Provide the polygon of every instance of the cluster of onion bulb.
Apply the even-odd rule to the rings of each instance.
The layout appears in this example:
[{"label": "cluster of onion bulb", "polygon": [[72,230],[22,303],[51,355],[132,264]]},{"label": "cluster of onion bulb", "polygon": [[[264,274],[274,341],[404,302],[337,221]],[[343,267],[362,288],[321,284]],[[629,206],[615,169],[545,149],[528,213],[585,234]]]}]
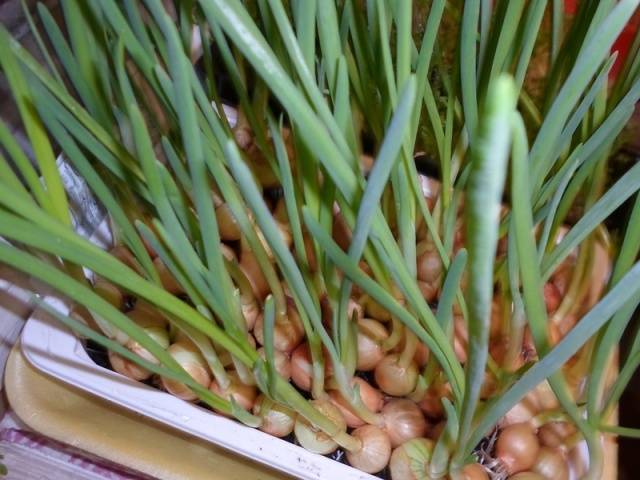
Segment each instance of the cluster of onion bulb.
[{"label": "cluster of onion bulb", "polygon": [[[357,323],[357,375],[350,381],[360,395],[361,404],[378,420],[366,423],[332,378],[333,366],[325,354],[325,395],[310,401],[313,407],[337,427],[331,435],[296,412],[260,393],[250,372],[241,372],[229,353],[212,346],[223,369],[215,371],[201,348],[186,335],[169,326],[164,316],[144,301],[138,300],[127,315],[167,351],[196,382],[224,399],[233,399],[235,404],[261,419],[260,429],[278,438],[294,433],[299,444],[313,453],[328,454],[340,447],[345,449],[348,463],[364,472],[376,474],[388,466],[393,480],[424,478],[416,470],[416,464],[423,464],[427,476],[432,449],[443,428],[445,418],[441,398],[451,396],[451,387],[436,374],[425,391],[420,389],[418,380],[429,359],[429,352],[417,338],[377,303],[354,286],[349,311]],[[504,417],[496,446],[496,456],[502,469],[514,478],[563,478],[568,468],[568,434],[564,436],[546,425],[535,425],[535,416],[557,407],[555,396],[543,383]],[[213,193],[213,201],[221,239],[221,250],[226,260],[237,267],[235,278],[249,343],[264,357],[264,320],[261,304],[273,288],[227,204]],[[300,317],[285,285],[280,285],[287,301],[282,314],[276,317],[273,334],[275,368],[281,377],[290,381],[300,390],[311,394],[314,376],[311,350]],[[427,303],[437,301],[443,276],[442,261],[424,225],[419,220],[416,265],[418,285]],[[564,265],[551,278],[544,291],[547,308],[551,313],[556,310],[567,287],[572,265]],[[466,326],[459,307],[455,304],[453,338],[455,353],[461,363],[465,363],[468,338]],[[113,370],[136,380],[149,380],[151,372],[110,351],[109,356]],[[177,296],[185,292],[159,257],[147,246],[164,288]],[[197,401],[197,395],[183,383],[158,377],[157,384],[173,395],[186,401]],[[124,309],[124,295],[113,285],[97,278],[95,290],[118,308]],[[334,238],[345,250],[350,244],[350,232],[336,205],[334,212]],[[292,240],[284,202],[275,204],[274,215],[285,243],[291,247]],[[490,335],[495,339],[502,331],[503,310],[498,294],[494,302]],[[461,477],[470,480],[489,478],[487,467],[474,463],[464,467]],[[126,247],[117,246],[111,252],[132,269],[142,270]],[[135,342],[122,337],[121,344],[151,363],[158,361]],[[437,185],[421,178],[429,209],[435,206]],[[317,266],[312,243],[305,237],[305,249],[310,269],[316,272]],[[269,260],[273,264],[273,254],[260,232],[255,230]],[[455,250],[462,245],[462,228],[459,222],[454,240]],[[530,349],[531,338],[524,334],[523,351]],[[405,301],[395,288],[393,294],[399,302]],[[361,261],[362,270],[370,274],[367,264]],[[492,389],[483,389],[485,398]]]}]

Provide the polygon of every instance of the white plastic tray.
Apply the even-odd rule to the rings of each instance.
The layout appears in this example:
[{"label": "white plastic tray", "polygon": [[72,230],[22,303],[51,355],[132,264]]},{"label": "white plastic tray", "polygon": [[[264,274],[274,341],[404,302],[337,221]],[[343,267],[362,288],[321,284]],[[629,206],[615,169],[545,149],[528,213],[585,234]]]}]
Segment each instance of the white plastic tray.
[{"label": "white plastic tray", "polygon": [[[372,476],[328,458],[308,452],[300,447],[216,414],[210,411],[179,399],[162,391],[127,378],[117,373],[99,366],[93,362],[76,336],[44,311],[38,310],[29,318],[22,335],[22,350],[28,360],[38,369],[64,382],[167,425],[199,437],[232,451],[302,479],[325,479],[374,480]],[[63,312],[66,308],[60,300],[49,298],[51,304]]]}]

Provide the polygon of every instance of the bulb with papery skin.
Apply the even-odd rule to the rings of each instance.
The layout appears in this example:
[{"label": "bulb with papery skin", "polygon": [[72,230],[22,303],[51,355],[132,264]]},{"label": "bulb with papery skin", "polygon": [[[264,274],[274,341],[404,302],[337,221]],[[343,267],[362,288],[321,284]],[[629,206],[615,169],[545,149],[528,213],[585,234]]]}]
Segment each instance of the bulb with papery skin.
[{"label": "bulb with papery skin", "polygon": [[[384,401],[382,393],[378,390],[374,388],[362,378],[356,377],[351,382],[352,386],[358,385],[360,396],[363,403],[370,412],[377,413],[382,409]],[[359,427],[366,424],[353,410],[343,396],[338,390],[333,390],[329,392],[329,397],[333,404],[339,408],[346,422],[348,427],[353,428]]]},{"label": "bulb with papery skin", "polygon": [[531,470],[541,475],[548,480],[569,480],[569,466],[566,458],[563,452],[557,449],[553,449],[548,447],[541,447],[534,464]]},{"label": "bulb with papery skin", "polygon": [[308,343],[302,343],[292,352],[291,359],[291,379],[296,386],[302,390],[307,391],[311,391],[313,370]]},{"label": "bulb with papery skin", "polygon": [[[211,381],[211,377],[208,366],[200,353],[193,343],[182,342],[180,343],[174,343],[166,350],[197,383],[207,389]],[[198,397],[187,385],[172,379],[161,377],[162,386],[171,394],[186,401],[196,401]]]},{"label": "bulb with papery skin", "polygon": [[462,480],[489,480],[489,476],[486,470],[481,464],[477,463],[473,463],[465,466],[462,470]]},{"label": "bulb with papery skin", "polygon": [[390,354],[383,358],[377,365],[375,369],[375,379],[378,386],[381,390],[389,395],[400,397],[405,396],[412,392],[416,386],[418,378],[418,367],[412,359],[406,366],[399,364],[400,356],[397,354]]},{"label": "bulb with papery skin", "polygon": [[523,471],[529,470],[534,466],[540,447],[538,439],[534,430],[529,423],[520,423],[508,427],[501,431],[496,442],[496,456],[507,472],[511,475]]},{"label": "bulb with papery skin", "polygon": [[241,231],[237,221],[226,202],[216,207],[215,211],[220,237],[223,241],[238,241],[241,237]]},{"label": "bulb with papery skin", "polygon": [[[302,447],[311,452],[323,455],[333,452],[339,445],[329,436],[317,427],[313,426],[310,422],[299,414],[295,422],[294,431],[296,438]],[[339,410],[329,400],[323,399],[317,399],[310,402],[318,411],[338,426],[339,431],[346,431],[346,424]]]},{"label": "bulb with papery skin", "polygon": [[264,432],[279,438],[285,437],[293,431],[296,415],[294,411],[283,405],[267,399],[264,395],[260,395],[256,400],[253,407],[253,414],[262,418],[262,423],[258,428]]},{"label": "bulb with papery skin", "polygon": [[424,438],[415,438],[395,448],[392,453],[389,464],[389,469],[392,480],[422,480],[427,478],[428,469],[434,444],[431,440]]},{"label": "bulb with papery skin", "polygon": [[[291,377],[291,360],[288,354],[274,349],[274,358],[275,368],[279,375],[288,381]],[[261,358],[266,359],[266,354],[265,349],[262,347],[257,350],[257,352]]]},{"label": "bulb with papery skin", "polygon": [[[276,319],[274,324],[273,339],[274,349],[288,353],[292,352],[302,341],[304,337],[304,329],[299,316],[295,308],[289,307],[285,316]],[[257,316],[253,332],[254,336],[260,345],[264,345],[264,318],[262,314]]]},{"label": "bulb with papery skin", "polygon": [[120,355],[109,350],[108,355],[110,364],[114,371],[120,374],[137,381],[142,381],[148,379],[152,374],[152,372]]},{"label": "bulb with papery skin", "polygon": [[391,445],[388,436],[384,431],[377,427],[372,425],[364,425],[354,430],[351,435],[361,441],[361,448],[355,451],[347,451],[347,459],[350,465],[363,472],[372,474],[382,471],[387,465],[391,455]]},{"label": "bulb with papery skin", "polygon": [[358,324],[357,347],[358,352],[357,365],[357,370],[364,371],[368,371],[373,370],[384,357],[384,352],[381,345],[382,341],[388,337],[388,333],[385,327],[379,322],[373,319],[363,318]]},{"label": "bulb with papery skin", "polygon": [[243,383],[236,372],[227,372],[228,375],[229,385],[224,389],[214,378],[209,387],[212,392],[227,400],[233,399],[239,407],[250,412],[253,406],[258,393],[256,387],[252,385],[247,385]]},{"label": "bulb with papery skin", "polygon": [[408,399],[392,399],[382,408],[382,415],[384,422],[385,430],[389,435],[390,440],[393,447],[400,445],[412,439],[426,436],[428,426],[426,420],[419,407],[412,401]]}]

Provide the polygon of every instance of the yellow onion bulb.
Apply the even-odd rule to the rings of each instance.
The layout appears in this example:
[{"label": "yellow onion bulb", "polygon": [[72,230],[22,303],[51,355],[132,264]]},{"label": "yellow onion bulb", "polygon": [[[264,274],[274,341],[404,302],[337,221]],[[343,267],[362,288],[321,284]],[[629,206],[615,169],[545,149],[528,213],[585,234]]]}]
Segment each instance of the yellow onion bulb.
[{"label": "yellow onion bulb", "polygon": [[[273,345],[276,350],[288,353],[292,352],[302,341],[304,337],[304,329],[299,316],[295,308],[288,308],[286,316],[276,319],[273,330]],[[260,345],[264,345],[264,335],[263,324],[264,318],[261,313],[256,319],[255,325],[253,331],[255,338]]]},{"label": "yellow onion bulb", "polygon": [[488,474],[485,468],[481,464],[477,463],[472,463],[466,465],[462,470],[462,480],[489,480]]},{"label": "yellow onion bulb", "polygon": [[236,372],[228,372],[229,385],[226,388],[222,388],[218,382],[214,379],[211,382],[209,389],[214,393],[227,400],[233,399],[239,406],[245,410],[250,411],[255,403],[255,400],[258,394],[256,387],[252,385],[247,385],[243,383]]},{"label": "yellow onion bulb", "polygon": [[184,289],[178,282],[174,276],[169,270],[166,266],[164,262],[159,258],[161,257],[156,257],[153,262],[155,268],[160,278],[161,283],[164,289],[173,294],[178,295],[184,293]]},{"label": "yellow onion bulb", "polygon": [[529,423],[521,423],[519,424],[511,425],[500,432],[496,444],[496,456],[504,467],[508,474],[512,475],[519,472],[530,470],[534,465],[540,449],[539,441],[533,428]]},{"label": "yellow onion bulb", "polygon": [[512,407],[502,418],[499,423],[499,427],[504,428],[511,426],[528,422],[539,412],[539,406],[535,398],[526,395],[522,400]]},{"label": "yellow onion bulb", "polygon": [[[379,412],[383,406],[384,400],[381,392],[373,387],[362,378],[356,377],[351,382],[352,386],[358,385],[361,399],[363,403],[368,410],[375,413]],[[348,427],[355,428],[362,426],[366,423],[355,413],[341,393],[337,390],[331,390],[329,394],[330,401],[340,410],[345,420]]]},{"label": "yellow onion bulb", "polygon": [[248,331],[252,331],[254,329],[255,325],[257,319],[260,314],[260,308],[258,304],[253,296],[249,296],[241,295],[240,298],[241,310],[246,323],[246,327]]},{"label": "yellow onion bulb", "polygon": [[423,342],[418,342],[416,352],[414,356],[414,362],[421,368],[427,365],[430,353],[428,348]]},{"label": "yellow onion bulb", "polygon": [[383,322],[387,322],[391,320],[391,316],[389,312],[374,300],[367,295],[363,300],[365,312],[366,316]]},{"label": "yellow onion bulb", "polygon": [[[279,375],[288,381],[291,377],[291,360],[288,354],[274,349],[274,358],[275,368]],[[266,354],[265,349],[262,347],[257,350],[258,354],[264,359],[266,358]]]},{"label": "yellow onion bulb", "polygon": [[406,399],[391,399],[382,409],[382,414],[384,421],[384,427],[389,436],[392,447],[396,447],[412,439],[426,436],[428,426],[425,418],[421,410],[413,401]]},{"label": "yellow onion bulb", "polygon": [[285,437],[293,431],[295,422],[296,413],[284,405],[268,400],[264,395],[260,395],[256,400],[253,407],[253,414],[260,417],[262,422],[258,429],[264,432],[279,438]]},{"label": "yellow onion bulb", "polygon": [[116,245],[108,252],[113,256],[128,267],[138,273],[142,275],[144,274],[144,271],[131,252],[126,246],[122,245]]},{"label": "yellow onion bulb", "polygon": [[383,470],[389,462],[391,454],[391,445],[387,434],[378,427],[371,425],[364,425],[354,430],[351,435],[361,441],[361,448],[355,451],[347,451],[347,459],[350,465],[363,472],[372,474]]},{"label": "yellow onion bulb", "polygon": [[309,347],[307,343],[302,343],[292,352],[291,359],[291,364],[290,368],[291,374],[291,379],[296,386],[302,390],[307,391],[311,391],[312,381],[313,369]]},{"label": "yellow onion bulb", "polygon": [[562,296],[558,288],[553,282],[548,282],[544,284],[543,292],[546,309],[548,313],[552,313],[556,311],[560,305],[562,300]]},{"label": "yellow onion bulb", "polygon": [[550,422],[541,426],[538,431],[538,435],[541,445],[553,448],[558,448],[563,446],[567,438],[576,432],[576,428],[572,423],[566,422]]},{"label": "yellow onion bulb", "polygon": [[270,289],[266,279],[255,256],[251,250],[246,249],[242,251],[240,259],[240,268],[248,280],[257,299],[264,300],[269,293]]},{"label": "yellow onion bulb", "polygon": [[417,278],[422,281],[432,284],[438,283],[442,273],[442,261],[432,242],[427,240],[419,243],[416,248],[417,248]]},{"label": "yellow onion bulb", "polygon": [[417,283],[423,297],[427,302],[432,302],[436,300],[438,296],[440,286],[436,283],[425,282],[418,279]]},{"label": "yellow onion bulb", "polygon": [[117,309],[122,310],[124,303],[124,296],[122,290],[114,284],[100,277],[96,277],[93,287],[96,294],[97,294]]},{"label": "yellow onion bulb", "polygon": [[569,468],[566,457],[560,450],[547,447],[542,447],[539,451],[538,455],[532,468],[532,471],[541,475],[548,480],[569,480]]},{"label": "yellow onion bulb", "polygon": [[[195,345],[185,342],[174,343],[166,350],[172,356],[194,380],[196,382],[206,388],[208,387],[211,381],[211,376],[207,364]],[[177,397],[187,401],[195,401],[198,397],[189,387],[182,383],[175,380],[162,377],[161,380],[162,385],[168,392]]]},{"label": "yellow onion bulb", "polygon": [[391,354],[386,356],[376,365],[374,374],[377,385],[381,390],[389,395],[400,397],[405,396],[412,392],[416,386],[418,378],[418,370],[417,366],[413,360],[406,366],[400,365],[400,355],[396,354]]},{"label": "yellow onion bulb", "polygon": [[372,319],[364,318],[358,322],[357,349],[358,356],[357,361],[357,370],[364,371],[372,371],[384,357],[384,352],[381,346],[381,342],[388,337],[388,333],[385,327],[379,322]]},{"label": "yellow onion bulb", "polygon": [[215,213],[219,231],[220,238],[225,241],[238,241],[241,237],[241,231],[237,221],[233,215],[229,206],[225,203],[224,203],[215,208]]},{"label": "yellow onion bulb", "polygon": [[152,372],[120,355],[110,350],[108,353],[108,357],[113,370],[120,374],[137,381],[142,381],[148,379],[152,374]]},{"label": "yellow onion bulb", "polygon": [[[298,415],[294,427],[294,432],[297,439],[301,446],[310,452],[325,455],[334,451],[339,446],[331,437],[305,419],[302,415]],[[329,400],[323,399],[317,399],[310,402],[318,411],[338,426],[339,431],[346,431],[346,424],[338,408],[333,405]]]},{"label": "yellow onion bulb", "polygon": [[392,453],[389,464],[389,468],[392,480],[422,480],[427,477],[428,468],[434,444],[431,440],[424,438],[415,438],[397,447]]},{"label": "yellow onion bulb", "polygon": [[442,398],[451,398],[451,388],[449,383],[436,383],[429,388],[425,393],[424,397],[417,403],[422,412],[430,419],[439,419],[443,417],[444,413],[444,409],[442,405]]}]

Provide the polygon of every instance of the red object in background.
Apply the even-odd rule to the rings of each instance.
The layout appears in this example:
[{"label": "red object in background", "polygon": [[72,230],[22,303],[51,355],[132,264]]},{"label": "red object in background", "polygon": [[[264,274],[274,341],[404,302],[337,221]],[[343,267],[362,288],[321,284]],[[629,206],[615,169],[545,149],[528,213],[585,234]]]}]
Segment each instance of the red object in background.
[{"label": "red object in background", "polygon": [[[631,20],[622,32],[612,47],[611,51],[613,52],[618,51],[618,56],[614,65],[610,73],[610,79],[615,79],[621,68],[628,53],[635,34],[640,26],[640,9],[634,15]],[[574,15],[577,11],[579,0],[565,0],[565,13],[568,15]]]}]

